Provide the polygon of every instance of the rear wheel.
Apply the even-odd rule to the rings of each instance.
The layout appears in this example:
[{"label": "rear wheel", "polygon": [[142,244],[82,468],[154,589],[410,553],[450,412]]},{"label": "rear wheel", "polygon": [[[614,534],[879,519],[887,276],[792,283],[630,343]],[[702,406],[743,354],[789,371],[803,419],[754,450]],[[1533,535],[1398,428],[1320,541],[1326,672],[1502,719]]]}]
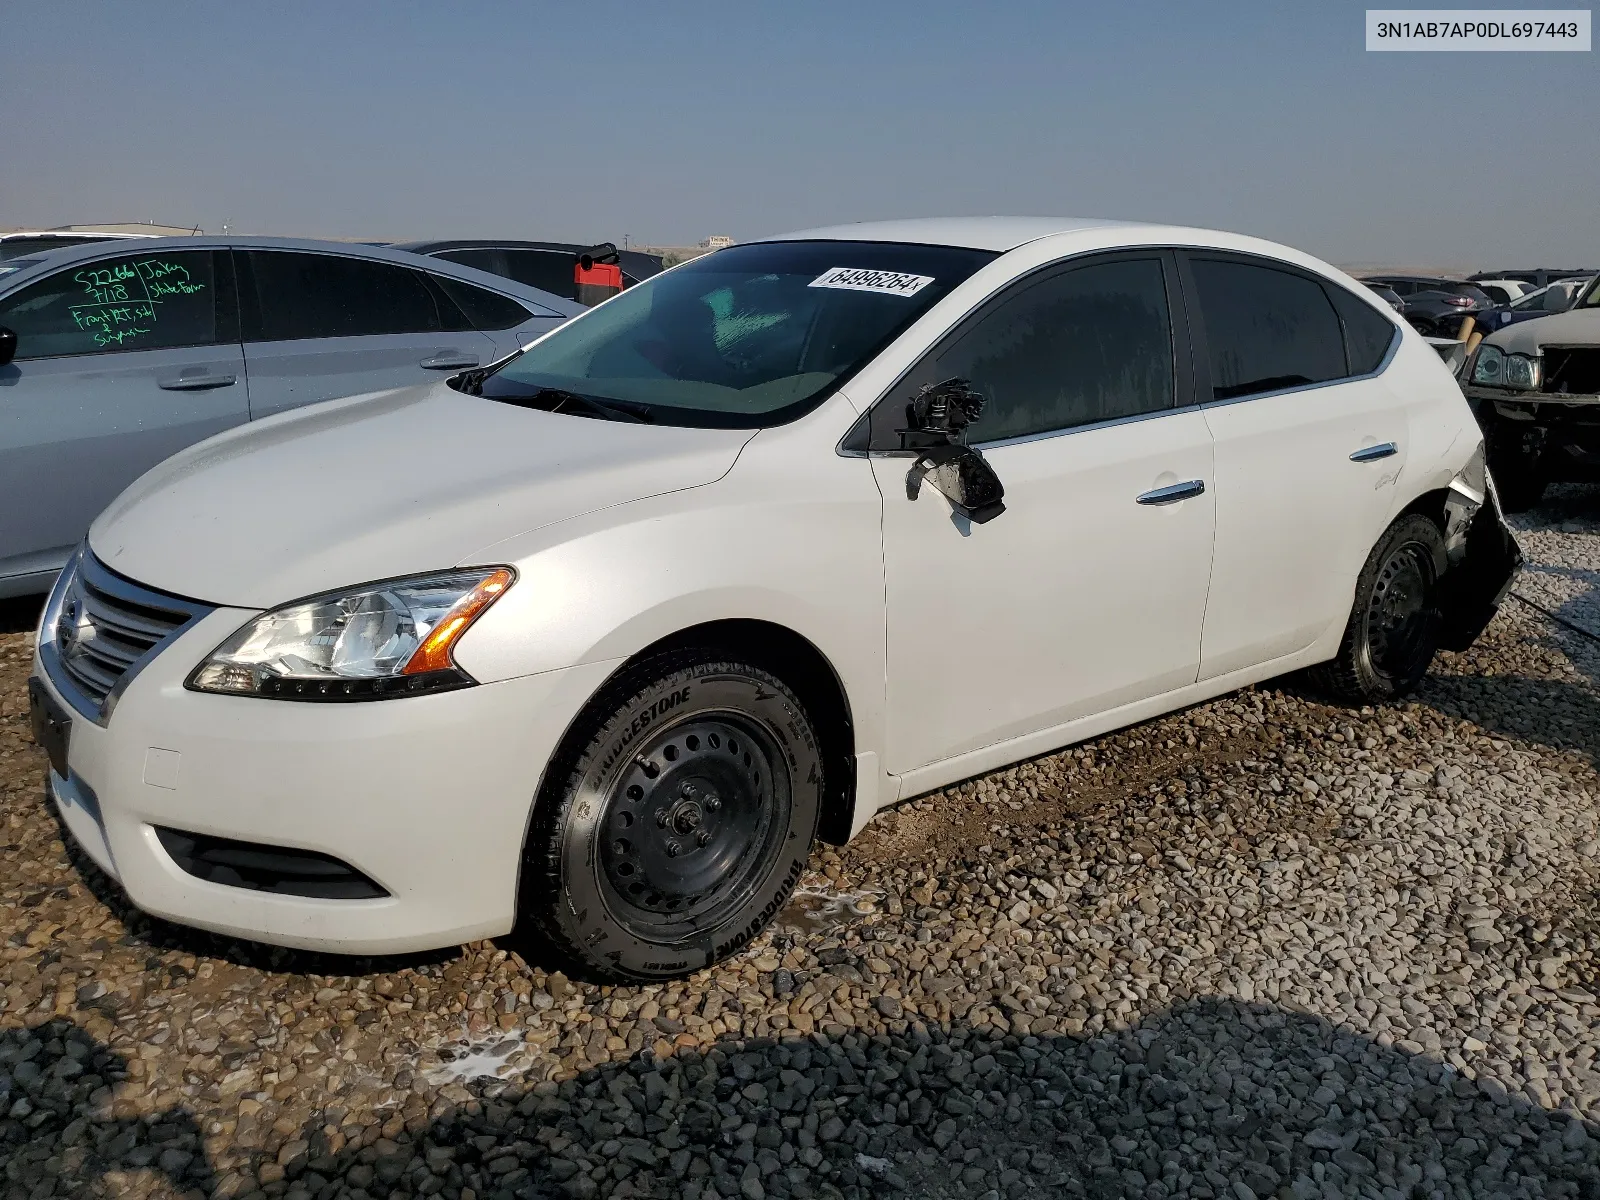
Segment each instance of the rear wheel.
[{"label": "rear wheel", "polygon": [[1437,525],[1426,517],[1412,513],[1393,522],[1373,549],[1358,580],[1353,607],[1337,657],[1310,672],[1316,684],[1345,700],[1360,703],[1387,700],[1408,693],[1424,677],[1438,647],[1441,630],[1438,583],[1447,563],[1442,535]]},{"label": "rear wheel", "polygon": [[780,911],[805,867],[819,818],[823,793],[823,759],[814,725],[794,692],[770,672],[708,650],[678,651],[639,663],[607,687],[586,710],[551,768],[525,851],[521,922],[590,977],[640,982],[689,974],[741,949]]}]

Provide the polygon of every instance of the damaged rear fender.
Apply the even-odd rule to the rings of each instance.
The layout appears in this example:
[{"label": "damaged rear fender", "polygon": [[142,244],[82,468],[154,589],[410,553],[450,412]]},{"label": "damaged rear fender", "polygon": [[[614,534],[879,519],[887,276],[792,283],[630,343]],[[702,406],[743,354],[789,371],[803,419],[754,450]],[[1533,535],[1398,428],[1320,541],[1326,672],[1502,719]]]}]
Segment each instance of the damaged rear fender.
[{"label": "damaged rear fender", "polygon": [[1512,585],[1523,560],[1521,549],[1506,521],[1486,462],[1484,446],[1481,442],[1466,466],[1451,481],[1445,499],[1445,542],[1448,566],[1440,581],[1441,647],[1458,652],[1469,648],[1492,619]]}]

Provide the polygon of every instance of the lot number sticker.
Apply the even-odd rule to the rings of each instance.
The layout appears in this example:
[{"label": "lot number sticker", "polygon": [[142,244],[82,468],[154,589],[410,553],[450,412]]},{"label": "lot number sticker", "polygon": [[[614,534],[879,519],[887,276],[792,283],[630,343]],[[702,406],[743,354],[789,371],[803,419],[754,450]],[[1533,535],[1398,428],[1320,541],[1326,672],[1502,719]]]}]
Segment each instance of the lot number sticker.
[{"label": "lot number sticker", "polygon": [[912,296],[933,281],[934,277],[888,271],[836,267],[830,269],[812,281],[808,286],[862,291],[889,295]]}]

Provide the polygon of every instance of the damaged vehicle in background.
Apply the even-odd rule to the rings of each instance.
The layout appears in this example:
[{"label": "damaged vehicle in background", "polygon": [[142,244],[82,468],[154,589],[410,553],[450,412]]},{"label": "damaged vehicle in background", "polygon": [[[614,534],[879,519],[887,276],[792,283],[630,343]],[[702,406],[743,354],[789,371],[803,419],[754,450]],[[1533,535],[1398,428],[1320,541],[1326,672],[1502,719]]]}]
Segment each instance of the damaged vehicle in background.
[{"label": "damaged vehicle in background", "polygon": [[1577,298],[1592,281],[1592,277],[1561,280],[1527,292],[1517,299],[1478,315],[1477,325],[1486,335],[1509,325],[1569,310]]},{"label": "damaged vehicle in background", "polygon": [[1472,413],[1435,351],[1349,276],[1296,250],[1233,234],[1118,222],[989,218],[854,224],[735,246],[644,281],[501,363],[422,387],[332,402],[223,434],[150,471],[99,517],[45,606],[30,685],[36,736],[49,755],[51,792],[71,835],[141,909],[190,925],[286,945],[363,954],[415,950],[521,931],[545,961],[616,982],[682,977],[744,948],[786,904],[817,838],[842,843],[886,805],[1287,672],[1310,668],[1318,685],[1353,705],[1388,700],[1414,688],[1440,647],[1465,648],[1489,620],[1521,559],[1498,508]]},{"label": "damaged vehicle in background", "polygon": [[1490,466],[1507,510],[1520,511],[1536,506],[1550,482],[1600,480],[1600,276],[1589,281],[1567,311],[1513,324],[1486,336],[1463,371],[1464,388],[1487,439]]}]

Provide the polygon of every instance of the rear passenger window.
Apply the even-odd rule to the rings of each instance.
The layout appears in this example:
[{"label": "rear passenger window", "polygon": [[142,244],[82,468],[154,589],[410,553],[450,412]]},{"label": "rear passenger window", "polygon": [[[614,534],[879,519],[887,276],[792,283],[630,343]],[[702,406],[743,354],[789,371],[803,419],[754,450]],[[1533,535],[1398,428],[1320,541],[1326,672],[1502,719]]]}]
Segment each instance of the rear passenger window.
[{"label": "rear passenger window", "polygon": [[[17,360],[75,355],[207,345],[235,339],[231,278],[218,279],[212,251],[180,251],[105,259],[67,268],[0,301],[0,323],[17,333]],[[219,302],[223,305],[227,329],[218,330]]]},{"label": "rear passenger window", "polygon": [[486,331],[507,329],[520,324],[533,315],[514,300],[461,281],[438,275],[429,275],[431,279],[466,316],[473,328]]},{"label": "rear passenger window", "polygon": [[1371,374],[1381,365],[1398,333],[1395,324],[1369,304],[1337,285],[1329,283],[1324,286],[1337,312],[1344,334],[1348,374],[1354,376]]},{"label": "rear passenger window", "polygon": [[398,265],[325,254],[249,250],[248,257],[253,277],[254,327],[246,330],[246,341],[274,341],[371,335],[439,332],[459,323],[455,314],[441,313],[440,304],[421,273]]},{"label": "rear passenger window", "polygon": [[1330,300],[1319,282],[1289,271],[1235,261],[1191,258],[1208,344],[1213,400],[1233,399],[1338,379],[1347,374],[1341,325]]},{"label": "rear passenger window", "polygon": [[1159,411],[1173,406],[1174,384],[1170,322],[1161,261],[1153,258],[1107,262],[1064,271],[999,301],[934,361],[938,377],[965,377],[988,399],[982,417],[968,428],[968,442],[982,443]]}]

